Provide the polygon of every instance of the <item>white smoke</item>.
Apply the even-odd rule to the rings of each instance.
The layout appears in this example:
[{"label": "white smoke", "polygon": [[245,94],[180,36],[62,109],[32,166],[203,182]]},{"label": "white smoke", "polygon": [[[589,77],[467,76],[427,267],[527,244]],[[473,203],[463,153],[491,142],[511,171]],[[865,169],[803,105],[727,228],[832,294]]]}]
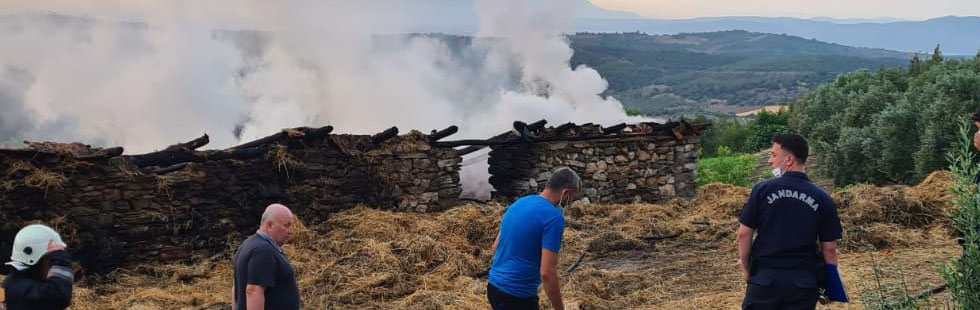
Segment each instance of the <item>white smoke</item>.
[{"label": "white smoke", "polygon": [[[72,1],[41,3],[30,1],[4,3],[0,26],[0,106],[4,111],[0,133],[35,140],[81,141],[101,145],[122,145],[130,153],[149,151],[208,132],[212,139],[211,148],[221,148],[270,134],[287,127],[333,125],[339,133],[372,133],[394,125],[404,129],[432,130],[458,124],[461,138],[485,138],[507,130],[514,120],[533,121],[546,118],[552,125],[570,121],[608,124],[629,121],[618,101],[600,96],[608,85],[593,68],[568,66],[573,52],[561,34],[572,27],[574,4],[569,1],[477,0],[474,6],[481,30],[474,39],[403,35],[422,21],[398,13],[425,0],[403,1],[388,0],[176,1]],[[464,188],[488,193],[486,161],[463,168]],[[11,125],[8,111],[30,121]],[[40,10],[69,16],[41,14]]]}]

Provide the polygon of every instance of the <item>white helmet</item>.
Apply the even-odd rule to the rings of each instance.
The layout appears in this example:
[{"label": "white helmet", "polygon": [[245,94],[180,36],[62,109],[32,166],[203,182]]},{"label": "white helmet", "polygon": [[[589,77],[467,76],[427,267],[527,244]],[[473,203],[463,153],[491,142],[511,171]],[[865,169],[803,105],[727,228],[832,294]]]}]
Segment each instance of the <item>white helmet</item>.
[{"label": "white helmet", "polygon": [[37,263],[44,254],[46,254],[49,243],[52,243],[56,245],[65,246],[59,234],[54,230],[47,226],[39,224],[33,224],[22,228],[15,236],[11,258],[12,262],[7,264],[23,269],[20,267],[32,266]]}]

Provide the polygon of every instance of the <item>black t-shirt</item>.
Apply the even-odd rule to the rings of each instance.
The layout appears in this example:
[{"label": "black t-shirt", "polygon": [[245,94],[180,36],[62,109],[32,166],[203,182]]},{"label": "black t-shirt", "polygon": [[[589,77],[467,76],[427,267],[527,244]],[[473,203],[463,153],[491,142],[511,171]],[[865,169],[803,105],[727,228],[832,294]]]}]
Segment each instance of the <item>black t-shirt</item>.
[{"label": "black t-shirt", "polygon": [[752,260],[765,262],[770,268],[791,268],[812,260],[819,249],[817,242],[829,242],[841,239],[842,231],[836,205],[827,193],[812,183],[804,173],[796,172],[787,172],[781,177],[760,183],[755,186],[739,219],[740,223],[756,230],[758,234],[752,246],[751,253]]},{"label": "black t-shirt", "polygon": [[272,310],[299,310],[301,304],[293,267],[280,249],[270,241],[257,234],[248,238],[239,248],[234,257],[234,273],[235,295],[236,304],[239,310],[246,310],[246,297],[245,293],[246,285],[258,285],[265,288],[265,309]]}]

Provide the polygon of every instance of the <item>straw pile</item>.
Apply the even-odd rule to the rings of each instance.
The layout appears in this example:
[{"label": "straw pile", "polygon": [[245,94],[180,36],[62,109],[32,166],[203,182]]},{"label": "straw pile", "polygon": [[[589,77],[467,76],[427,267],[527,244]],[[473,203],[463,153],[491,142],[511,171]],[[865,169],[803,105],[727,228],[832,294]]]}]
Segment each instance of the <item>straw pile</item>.
[{"label": "straw pile", "polygon": [[[700,188],[698,199],[661,204],[603,205],[575,205],[564,210],[568,221],[561,261],[562,286],[569,309],[736,309],[744,291],[734,240],[737,217],[748,195],[749,189],[713,184]],[[486,276],[492,254],[490,250],[505,205],[467,205],[437,214],[392,213],[363,207],[337,213],[324,223],[309,227],[300,225],[293,244],[284,247],[296,267],[305,309],[488,309],[485,299]],[[959,254],[942,215],[950,209],[949,198],[944,194],[951,181],[948,173],[936,173],[917,187],[858,187],[835,194],[846,229],[841,268],[855,297],[874,289],[864,284],[873,276],[872,259],[887,270],[904,270],[905,281],[916,284],[912,291],[942,283],[931,262],[945,262]],[[231,287],[230,254],[241,240],[231,240],[227,254],[195,265],[151,265],[117,272],[103,280],[87,278],[80,282],[72,309],[124,309],[145,310],[168,309],[228,309]],[[833,309],[861,309],[859,303]]]}]

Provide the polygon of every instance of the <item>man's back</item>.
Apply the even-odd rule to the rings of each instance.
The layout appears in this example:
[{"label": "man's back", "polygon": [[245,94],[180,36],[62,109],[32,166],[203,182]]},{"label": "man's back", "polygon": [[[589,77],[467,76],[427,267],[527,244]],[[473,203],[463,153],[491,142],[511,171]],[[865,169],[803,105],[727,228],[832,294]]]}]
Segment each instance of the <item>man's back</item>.
[{"label": "man's back", "polygon": [[245,241],[236,252],[234,259],[234,276],[236,305],[242,310],[246,309],[246,296],[245,291],[247,285],[258,285],[265,288],[265,309],[300,309],[300,304],[298,288],[295,278],[295,271],[282,252],[273,243],[256,233]]},{"label": "man's back", "polygon": [[804,262],[813,258],[818,249],[816,241],[833,241],[840,238],[840,226],[835,204],[825,192],[810,181],[804,173],[790,172],[779,178],[761,183],[755,187],[739,220],[743,224],[756,230],[758,234],[752,246],[752,259],[778,265],[776,268],[791,268],[797,266],[786,266],[799,262]]},{"label": "man's back", "polygon": [[542,249],[547,249],[556,253],[560,251],[562,237],[564,229],[564,218],[560,210],[547,200],[540,196],[534,195],[521,198],[509,207],[505,214],[501,223],[499,244],[491,267],[489,283],[506,293],[521,298],[536,297],[541,280],[540,275]]}]

